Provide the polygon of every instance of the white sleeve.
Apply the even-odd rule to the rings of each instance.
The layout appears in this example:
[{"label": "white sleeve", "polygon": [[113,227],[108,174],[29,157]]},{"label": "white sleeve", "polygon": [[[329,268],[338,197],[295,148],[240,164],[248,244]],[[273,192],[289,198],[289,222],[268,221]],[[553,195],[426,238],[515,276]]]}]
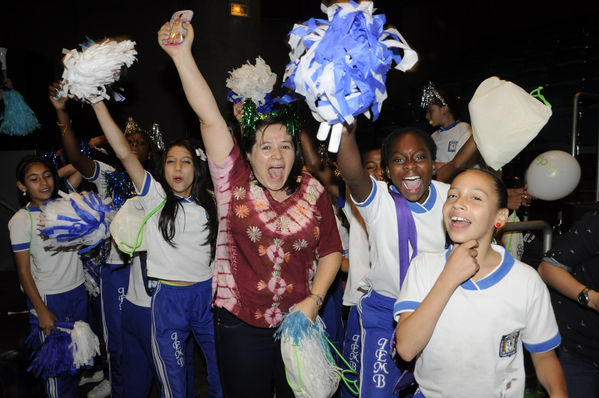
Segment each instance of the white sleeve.
[{"label": "white sleeve", "polygon": [[387,189],[385,182],[377,182],[374,178],[370,177],[372,182],[372,188],[370,193],[366,199],[362,202],[356,202],[352,196],[351,198],[363,219],[367,225],[371,225],[376,222],[381,212],[379,210],[381,201]]},{"label": "white sleeve", "polygon": [[539,353],[548,351],[557,347],[561,342],[561,338],[551,302],[550,295],[547,287],[538,274],[535,272],[528,285],[529,296],[526,305],[526,315],[528,322],[526,327],[522,333],[522,341],[528,352],[535,353]]},{"label": "white sleeve", "polygon": [[146,171],[142,187],[135,187],[138,197],[139,201],[146,211],[150,211],[157,207],[163,201],[166,196],[165,192],[161,184],[156,181],[148,171]]},{"label": "white sleeve", "polygon": [[108,185],[106,179],[105,172],[113,172],[115,171],[114,167],[100,161],[94,160],[95,167],[94,174],[89,178],[85,177],[87,180],[95,185],[99,194],[104,196],[108,195]]},{"label": "white sleeve", "polygon": [[427,257],[430,262],[430,257],[423,253],[416,256],[411,262],[406,276],[397,299],[394,306],[394,318],[397,322],[401,313],[406,312],[413,312],[420,304],[424,299],[432,287],[436,279],[431,278],[429,274],[430,269],[427,265]]},{"label": "white sleeve", "polygon": [[472,131],[470,126],[466,123],[464,123],[467,127],[464,132],[460,137],[457,144],[456,151],[459,151],[461,148],[468,140],[472,135]]},{"label": "white sleeve", "polygon": [[12,250],[14,252],[29,250],[32,230],[31,221],[28,216],[26,210],[21,209],[11,218],[8,224],[9,231]]}]

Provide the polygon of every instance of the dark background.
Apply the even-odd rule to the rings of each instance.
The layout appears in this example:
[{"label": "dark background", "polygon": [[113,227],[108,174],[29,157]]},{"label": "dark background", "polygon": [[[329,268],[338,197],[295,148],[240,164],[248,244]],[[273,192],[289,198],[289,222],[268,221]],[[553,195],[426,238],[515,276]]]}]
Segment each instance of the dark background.
[{"label": "dark background", "polygon": [[[47,86],[62,75],[61,50],[75,48],[88,37],[97,41],[107,37],[126,37],[136,42],[137,60],[117,84],[125,89],[126,102],[108,104],[115,119],[123,127],[128,116],[132,116],[142,128],[149,129],[154,122],[159,123],[166,140],[181,136],[199,137],[199,123],[187,104],[172,62],[156,43],[156,31],[176,10],[189,9],[194,11],[193,24],[196,34],[194,54],[226,117],[232,118],[231,107],[225,98],[227,72],[261,55],[279,76],[278,87],[288,60],[286,36],[294,24],[312,17],[325,18],[318,0],[302,1],[238,0],[249,6],[250,16],[246,18],[229,15],[229,0],[179,0],[164,2],[133,0],[107,0],[96,2],[4,1],[1,10],[0,46],[7,48],[8,75],[37,115],[43,128],[26,137],[0,136],[0,150],[53,150],[61,147],[53,109],[47,100]],[[369,139],[371,134],[384,135],[391,127],[417,124],[431,132],[419,104],[421,89],[430,80],[446,88],[458,99],[463,120],[469,121],[467,105],[477,86],[485,79],[494,75],[517,84],[528,91],[543,85],[543,93],[553,107],[553,116],[535,140],[503,170],[507,185],[521,185],[525,170],[536,155],[547,150],[560,149],[570,152],[574,95],[578,92],[599,93],[599,28],[592,18],[597,15],[595,2],[561,2],[557,5],[539,1],[519,1],[455,2],[375,0],[376,13],[385,13],[388,22],[396,27],[420,55],[417,71],[406,73],[391,69],[387,75],[387,97],[380,117],[375,124],[361,117],[359,129],[362,139]],[[572,201],[592,202],[595,192],[597,135],[599,131],[597,102],[584,99],[579,108],[581,153],[577,156],[583,171],[581,183],[573,195],[563,200],[552,202],[535,201],[531,217],[546,218],[555,225],[560,209]],[[83,139],[102,134],[89,106],[71,102],[70,111],[77,132]],[[7,172],[7,185],[12,185],[14,163],[1,165]],[[1,194],[4,200],[15,201],[12,187]]]}]

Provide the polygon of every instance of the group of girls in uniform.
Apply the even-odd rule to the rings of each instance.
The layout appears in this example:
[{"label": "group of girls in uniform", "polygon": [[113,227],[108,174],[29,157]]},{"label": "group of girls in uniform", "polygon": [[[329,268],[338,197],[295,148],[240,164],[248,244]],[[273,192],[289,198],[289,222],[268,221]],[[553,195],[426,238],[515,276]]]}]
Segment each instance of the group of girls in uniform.
[{"label": "group of girls in uniform", "polygon": [[[132,182],[140,204],[149,216],[145,229],[147,276],[157,281],[152,296],[146,295],[140,264],[134,263],[119,284],[127,287],[126,306],[120,309],[121,346],[107,344],[121,377],[112,372],[113,392],[126,397],[147,396],[154,374],[159,381],[162,397],[190,396],[189,355],[185,350],[191,334],[200,345],[206,362],[210,397],[294,397],[294,392],[287,383],[279,344],[272,336],[288,312],[300,311],[314,321],[340,268],[342,247],[330,198],[322,184],[303,169],[299,132],[285,114],[274,111],[261,117],[252,129],[244,129],[238,141],[231,133],[192,55],[193,27],[184,23],[187,33],[181,45],[163,45],[169,33],[168,21],[159,29],[157,41],[174,63],[190,106],[201,121],[201,136],[206,154],[187,140],[174,140],[162,154],[155,171],[146,169],[149,142],[124,135],[102,101],[91,105],[106,138]],[[500,180],[490,172],[472,169],[458,174],[451,185],[434,180],[436,145],[429,135],[415,128],[396,129],[386,137],[380,150],[380,169],[384,170],[385,181],[363,164],[354,125],[344,126],[337,163],[368,234],[370,266],[348,291],[360,329],[360,397],[384,397],[405,394],[409,389],[395,392],[397,380],[408,378],[415,358],[416,396],[522,396],[524,389],[523,344],[531,353],[539,380],[552,397],[567,396],[562,372],[553,350],[560,340],[547,290],[534,270],[514,259],[501,247],[493,244],[493,232],[507,221],[506,190]],[[17,166],[17,185],[27,203],[8,223],[20,279],[42,340],[53,330],[55,320],[85,320],[85,295],[81,265],[75,252],[46,253],[36,225],[41,205],[55,198],[59,180],[52,167],[42,158],[28,157]],[[104,194],[107,188],[101,182],[108,165],[82,157],[76,148],[71,124],[60,100],[54,100],[66,152],[74,166]],[[71,377],[45,379],[48,396],[69,396],[76,387]],[[107,262],[102,293],[108,296],[115,283],[112,278],[122,264]],[[395,346],[400,358],[391,354]]]}]

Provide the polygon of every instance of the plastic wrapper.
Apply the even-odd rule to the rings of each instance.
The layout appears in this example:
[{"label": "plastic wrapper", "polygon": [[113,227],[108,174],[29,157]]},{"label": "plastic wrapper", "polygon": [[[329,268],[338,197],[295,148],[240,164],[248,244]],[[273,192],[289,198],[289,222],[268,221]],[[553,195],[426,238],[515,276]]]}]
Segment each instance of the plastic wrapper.
[{"label": "plastic wrapper", "polygon": [[170,27],[169,38],[163,41],[163,44],[168,45],[177,45],[182,43],[185,39],[186,31],[183,27],[183,23],[190,23],[193,15],[193,11],[189,10],[182,10],[174,13],[171,18],[170,23]]}]

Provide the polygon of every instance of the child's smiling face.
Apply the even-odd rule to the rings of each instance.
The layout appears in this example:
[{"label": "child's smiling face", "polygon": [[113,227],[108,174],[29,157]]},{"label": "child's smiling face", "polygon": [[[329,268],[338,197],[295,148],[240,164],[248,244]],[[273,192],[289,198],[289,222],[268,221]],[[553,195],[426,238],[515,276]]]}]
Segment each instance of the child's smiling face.
[{"label": "child's smiling face", "polygon": [[426,144],[422,138],[415,133],[408,132],[397,137],[391,146],[387,169],[387,174],[395,186],[408,201],[423,203],[427,198],[428,189],[432,178],[434,168],[431,154]]},{"label": "child's smiling face", "polygon": [[507,209],[499,209],[499,198],[492,177],[479,170],[468,170],[458,175],[452,183],[448,192],[448,196],[443,208],[444,223],[451,240],[456,243],[462,243],[473,239],[490,243],[497,223],[503,224],[507,217]]}]

